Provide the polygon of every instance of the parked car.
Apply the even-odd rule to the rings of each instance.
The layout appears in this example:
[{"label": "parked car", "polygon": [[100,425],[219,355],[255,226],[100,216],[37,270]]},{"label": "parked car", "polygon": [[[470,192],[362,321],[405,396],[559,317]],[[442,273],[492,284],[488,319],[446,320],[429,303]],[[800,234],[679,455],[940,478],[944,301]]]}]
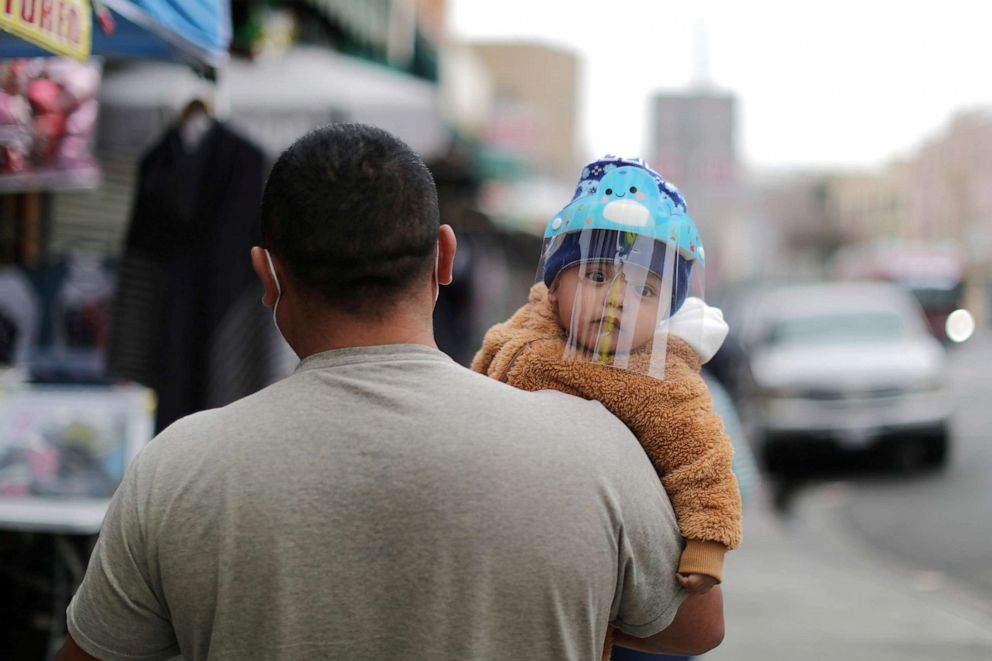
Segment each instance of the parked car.
[{"label": "parked car", "polygon": [[721,309],[725,320],[730,328],[728,335],[715,356],[707,363],[706,368],[725,388],[735,401],[739,399],[748,380],[748,351],[754,335],[750,328],[754,325],[754,313],[759,307],[757,303],[763,294],[776,287],[779,283],[764,281],[738,283],[728,287],[712,300],[712,304]]},{"label": "parked car", "polygon": [[879,282],[833,282],[816,284],[779,286],[767,289],[752,301],[740,342],[747,356],[740,387],[740,411],[750,439],[767,467],[774,471],[786,465],[781,459],[808,456],[812,449],[825,447],[856,450],[883,448],[904,464],[937,467],[947,462],[951,401],[944,382],[945,349],[929,332],[919,303],[909,292],[895,285]]}]

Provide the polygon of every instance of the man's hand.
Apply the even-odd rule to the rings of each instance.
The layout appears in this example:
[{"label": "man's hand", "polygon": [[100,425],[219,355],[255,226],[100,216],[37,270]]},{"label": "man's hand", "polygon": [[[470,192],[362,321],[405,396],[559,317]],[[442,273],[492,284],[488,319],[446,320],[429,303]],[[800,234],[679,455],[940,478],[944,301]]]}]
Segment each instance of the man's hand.
[{"label": "man's hand", "polygon": [[616,629],[614,637],[614,644],[647,652],[694,656],[700,655],[715,648],[722,642],[724,635],[723,601],[721,588],[718,586],[702,594],[689,595],[679,608],[673,621],[666,629],[648,638],[637,638]]},{"label": "man's hand", "polygon": [[77,645],[71,636],[67,635],[65,643],[57,655],[55,661],[98,661],[96,658],[88,654]]},{"label": "man's hand", "polygon": [[717,579],[706,574],[690,573],[685,574],[681,573],[677,573],[677,578],[680,584],[690,595],[695,594],[704,594],[718,584]]}]

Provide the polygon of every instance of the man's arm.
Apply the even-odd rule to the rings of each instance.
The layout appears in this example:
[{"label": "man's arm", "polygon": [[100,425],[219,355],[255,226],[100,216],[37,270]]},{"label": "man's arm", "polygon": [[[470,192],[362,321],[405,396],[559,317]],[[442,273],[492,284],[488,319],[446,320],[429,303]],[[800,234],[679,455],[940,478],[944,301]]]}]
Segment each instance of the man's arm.
[{"label": "man's arm", "polygon": [[[93,655],[106,658],[171,658],[179,654],[178,644],[159,588],[148,560],[155,552],[142,524],[141,504],[150,498],[141,483],[144,462],[155,449],[153,440],[130,465],[109,506],[84,576],[66,611],[66,626],[75,642],[67,640],[65,648],[68,659],[88,659]],[[81,643],[89,654],[81,657],[82,649],[76,650]]]},{"label": "man's arm", "polygon": [[99,661],[97,658],[90,655],[79,647],[69,634],[67,635],[65,643],[57,655],[54,661]]},{"label": "man's arm", "polygon": [[679,608],[671,624],[660,632],[647,638],[636,638],[617,629],[614,635],[614,644],[647,652],[694,656],[700,655],[718,646],[724,638],[724,621],[722,591],[718,585],[704,594],[692,595],[688,596]]}]

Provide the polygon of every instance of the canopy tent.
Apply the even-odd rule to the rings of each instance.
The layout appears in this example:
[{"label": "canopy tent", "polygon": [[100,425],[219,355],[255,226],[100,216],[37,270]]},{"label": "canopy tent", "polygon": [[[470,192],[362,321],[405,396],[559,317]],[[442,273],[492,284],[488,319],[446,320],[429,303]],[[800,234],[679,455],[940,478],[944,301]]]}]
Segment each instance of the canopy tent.
[{"label": "canopy tent", "polygon": [[[102,0],[113,16],[116,27],[111,35],[106,35],[94,24],[91,54],[97,56],[177,61],[203,69],[217,69],[227,62],[231,31],[230,4],[225,0]],[[51,54],[22,39],[6,33],[0,33],[0,58],[45,56]]]},{"label": "canopy tent", "polygon": [[379,126],[399,136],[426,159],[441,154],[448,144],[449,132],[442,118],[437,85],[391,69],[315,47],[295,46],[281,54],[252,62],[234,59],[218,73],[216,88],[183,66],[155,62],[133,62],[105,75],[100,94],[101,112],[116,119],[101,125],[101,142],[107,147],[139,146],[180,114],[182,107],[195,98],[208,99],[219,114],[275,157],[307,130],[334,121],[358,121]]}]

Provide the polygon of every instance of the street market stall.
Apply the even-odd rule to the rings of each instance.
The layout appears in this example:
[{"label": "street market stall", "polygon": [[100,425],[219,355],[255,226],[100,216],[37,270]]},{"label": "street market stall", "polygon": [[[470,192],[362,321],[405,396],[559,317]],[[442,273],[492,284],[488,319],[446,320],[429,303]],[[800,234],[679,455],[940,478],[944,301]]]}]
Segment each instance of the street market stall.
[{"label": "street market stall", "polygon": [[157,60],[178,63],[208,80],[227,63],[231,29],[229,2],[219,0],[70,0],[12,0],[0,7],[0,184],[0,542],[4,546],[0,590],[8,597],[0,607],[5,656],[36,659],[42,645],[50,659],[65,634],[64,609],[79,580],[108,504],[129,462],[153,435],[156,399],[150,388],[107,378],[103,365],[115,279],[101,255],[75,249],[56,265],[45,262],[53,198],[65,191],[97,190],[102,184],[101,168],[94,150],[102,73],[107,65],[134,60]]}]

